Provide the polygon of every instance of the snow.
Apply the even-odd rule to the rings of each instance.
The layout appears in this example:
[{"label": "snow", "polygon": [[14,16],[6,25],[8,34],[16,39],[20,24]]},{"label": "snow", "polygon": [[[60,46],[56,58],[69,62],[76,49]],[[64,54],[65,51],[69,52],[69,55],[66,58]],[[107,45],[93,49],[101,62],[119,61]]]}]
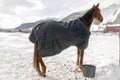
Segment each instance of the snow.
[{"label": "snow", "polygon": [[[61,52],[62,53],[55,56],[43,58],[44,61],[47,67],[47,77],[43,78],[44,77],[39,77],[33,67],[32,61],[33,57],[33,45],[28,39],[29,34],[19,33],[0,33],[1,37],[0,35],[0,80],[84,80],[83,74],[77,70],[76,63],[76,47],[73,46]],[[119,59],[119,40],[118,35],[114,34],[115,35],[107,34],[92,34],[90,38],[89,46],[85,51],[84,60],[84,64],[91,64],[97,66],[95,78],[89,79],[90,80],[120,80],[120,75],[119,77],[120,72]]]}]

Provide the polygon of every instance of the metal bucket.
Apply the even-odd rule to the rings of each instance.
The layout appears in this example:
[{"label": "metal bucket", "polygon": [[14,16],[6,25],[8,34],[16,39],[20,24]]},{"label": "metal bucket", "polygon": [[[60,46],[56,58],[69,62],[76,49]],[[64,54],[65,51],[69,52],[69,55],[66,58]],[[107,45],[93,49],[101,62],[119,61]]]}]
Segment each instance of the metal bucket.
[{"label": "metal bucket", "polygon": [[96,66],[92,65],[85,65],[81,66],[83,67],[83,73],[84,77],[93,78],[95,77]]}]

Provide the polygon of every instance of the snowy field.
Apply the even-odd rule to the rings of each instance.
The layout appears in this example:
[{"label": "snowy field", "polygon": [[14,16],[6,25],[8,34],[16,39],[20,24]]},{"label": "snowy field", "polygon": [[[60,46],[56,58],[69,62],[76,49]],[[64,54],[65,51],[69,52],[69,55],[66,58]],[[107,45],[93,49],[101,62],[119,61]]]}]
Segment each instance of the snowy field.
[{"label": "snowy field", "polygon": [[[33,59],[33,45],[28,39],[29,34],[19,33],[0,33],[0,80],[84,80],[83,74],[76,70],[76,47],[73,47],[73,46],[65,50],[58,55],[52,57],[48,57],[44,58],[44,61],[47,67],[47,77],[43,78],[39,77],[33,67],[33,63],[32,65]],[[91,79],[87,79],[90,80],[120,80],[120,75],[119,56],[119,48],[118,43],[119,45],[118,35],[111,35],[109,34],[105,35],[101,34],[97,35],[93,34],[95,35],[91,35],[89,45],[90,46],[86,49],[84,59],[84,64],[92,64],[96,66],[97,66],[95,78]]]}]

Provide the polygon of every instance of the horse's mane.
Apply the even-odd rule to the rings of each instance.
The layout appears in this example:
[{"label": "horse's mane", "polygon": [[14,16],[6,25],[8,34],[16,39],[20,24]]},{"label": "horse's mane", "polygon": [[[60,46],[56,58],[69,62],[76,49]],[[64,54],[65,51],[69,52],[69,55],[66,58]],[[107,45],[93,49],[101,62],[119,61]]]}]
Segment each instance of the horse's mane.
[{"label": "horse's mane", "polygon": [[80,19],[84,19],[85,21],[89,21],[90,18],[91,20],[94,10],[95,10],[94,6],[84,14]]}]

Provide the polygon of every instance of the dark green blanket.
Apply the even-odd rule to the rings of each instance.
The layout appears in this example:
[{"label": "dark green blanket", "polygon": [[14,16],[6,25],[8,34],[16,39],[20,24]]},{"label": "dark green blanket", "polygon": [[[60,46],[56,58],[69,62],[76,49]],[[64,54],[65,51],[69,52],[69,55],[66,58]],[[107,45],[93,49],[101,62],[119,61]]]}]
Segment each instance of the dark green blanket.
[{"label": "dark green blanket", "polygon": [[33,43],[34,43],[36,39],[38,42],[38,46],[40,50],[39,51],[39,56],[44,57],[55,55],[59,53],[63,50],[71,46],[75,46],[81,49],[85,49],[87,48],[90,34],[90,31],[86,29],[86,26],[78,19],[71,21],[67,23],[68,22],[56,21],[48,20],[50,21],[44,21],[40,23],[34,27],[33,28],[31,33],[29,37],[29,40]]}]

